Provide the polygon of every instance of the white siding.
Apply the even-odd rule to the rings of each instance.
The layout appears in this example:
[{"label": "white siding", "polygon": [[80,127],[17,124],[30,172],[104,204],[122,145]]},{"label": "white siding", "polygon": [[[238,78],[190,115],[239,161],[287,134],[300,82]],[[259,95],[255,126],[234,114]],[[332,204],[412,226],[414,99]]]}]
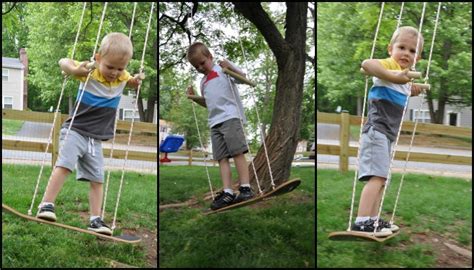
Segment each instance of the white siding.
[{"label": "white siding", "polygon": [[2,67],[2,69],[7,69],[9,74],[7,82],[2,80],[2,109],[3,107],[3,96],[8,96],[13,98],[13,109],[18,110],[23,110],[23,70],[10,68]]}]

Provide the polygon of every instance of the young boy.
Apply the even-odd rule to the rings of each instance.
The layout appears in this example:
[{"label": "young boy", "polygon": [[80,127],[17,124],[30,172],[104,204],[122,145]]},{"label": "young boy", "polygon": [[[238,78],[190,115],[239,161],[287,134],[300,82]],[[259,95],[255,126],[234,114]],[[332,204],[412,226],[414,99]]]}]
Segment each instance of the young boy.
[{"label": "young boy", "polygon": [[66,141],[65,138],[72,119],[72,113],[62,126],[60,140],[60,153],[40,207],[36,217],[56,222],[56,216],[54,212],[54,202],[63,185],[66,178],[74,169],[77,164],[77,180],[90,182],[89,202],[90,206],[90,223],[88,229],[100,233],[111,235],[111,230],[103,221],[100,216],[100,211],[103,195],[102,190],[104,170],[102,148],[101,141],[113,138],[116,111],[125,85],[136,89],[140,83],[139,78],[134,78],[125,70],[133,54],[133,47],[129,38],[121,33],[110,33],[103,38],[100,48],[95,57],[96,61],[96,68],[92,73],[85,89],[84,85],[89,71],[86,67],[87,62],[79,63],[71,59],[61,59],[58,64],[66,74],[73,76],[81,81],[77,98],[79,99],[80,93],[84,91],[79,107]]},{"label": "young boy", "polygon": [[[208,123],[211,129],[211,137],[214,159],[218,160],[223,184],[223,192],[219,193],[211,205],[211,209],[214,210],[239,202],[250,199],[254,196],[249,183],[249,174],[246,160],[244,154],[248,151],[245,137],[240,118],[245,123],[245,118],[242,103],[238,91],[232,92],[236,87],[229,84],[227,77],[221,68],[228,68],[237,73],[245,77],[245,74],[239,69],[226,60],[222,61],[219,66],[214,64],[212,55],[206,46],[202,43],[196,42],[189,47],[187,53],[187,58],[197,71],[205,75],[202,79],[200,86],[202,96],[196,96],[191,85],[187,91],[188,98],[208,109]],[[232,179],[229,161],[231,157],[233,158],[238,172],[240,182],[239,195],[235,197],[232,187]]]},{"label": "young boy", "polygon": [[[410,96],[416,96],[422,90],[415,86],[411,87],[407,72],[414,62],[417,43],[417,39],[419,40],[417,57],[416,62],[420,59],[423,43],[423,38],[414,27],[402,27],[395,31],[388,47],[389,58],[381,60],[377,59],[363,60],[362,67],[368,74],[372,75],[374,84],[369,93],[368,119],[363,128],[362,132],[359,161],[359,171],[358,180],[367,182],[362,191],[358,211],[358,215],[351,230],[365,232],[369,234],[374,232],[374,225],[377,218],[385,184],[388,176],[391,158],[392,143],[396,140],[406,100]],[[380,218],[376,236],[387,236],[398,230],[398,226],[390,224]]]}]

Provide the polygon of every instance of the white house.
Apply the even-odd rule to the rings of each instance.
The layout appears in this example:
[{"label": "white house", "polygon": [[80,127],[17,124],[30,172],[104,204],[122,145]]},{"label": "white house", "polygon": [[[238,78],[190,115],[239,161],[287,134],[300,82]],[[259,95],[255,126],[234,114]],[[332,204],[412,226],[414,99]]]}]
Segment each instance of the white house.
[{"label": "white house", "polygon": [[6,57],[2,57],[2,109],[8,109],[23,110],[27,108],[27,99],[28,93],[27,88],[28,66],[28,61],[25,49],[23,47],[20,51],[20,59]]},{"label": "white house", "polygon": [[[119,105],[119,119],[122,120],[130,120],[134,117],[136,121],[140,121],[138,111],[134,111],[135,105],[135,98],[136,92],[133,90],[129,90],[125,89],[124,91],[124,95],[121,97]],[[154,108],[154,114],[153,123],[157,125],[157,106],[156,101],[153,110]],[[143,102],[144,110],[148,109],[147,108],[147,103],[145,99]]]},{"label": "white house", "polygon": [[[444,115],[443,124],[460,127],[468,127],[472,128],[472,107],[459,108],[451,105],[446,105]],[[430,117],[428,105],[425,100],[422,105],[420,112],[418,112],[422,98],[419,96],[415,97],[411,97],[409,100],[407,111],[404,119],[414,121],[417,117],[419,122],[426,123],[430,123]],[[434,100],[433,103],[434,108],[438,108],[438,104],[437,100]]]}]

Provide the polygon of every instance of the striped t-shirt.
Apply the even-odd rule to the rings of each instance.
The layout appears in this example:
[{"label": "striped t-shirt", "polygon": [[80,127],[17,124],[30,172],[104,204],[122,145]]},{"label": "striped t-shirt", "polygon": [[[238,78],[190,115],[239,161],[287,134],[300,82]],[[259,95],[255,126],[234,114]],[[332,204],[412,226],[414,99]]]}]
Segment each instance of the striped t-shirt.
[{"label": "striped t-shirt", "polygon": [[[128,81],[132,77],[126,70],[114,82],[108,82],[96,68],[92,73],[86,87],[79,105],[79,107],[71,128],[82,135],[90,137],[95,139],[106,140],[113,138],[116,113],[122,93]],[[83,89],[87,76],[74,78],[81,80],[77,97],[75,107]],[[61,127],[68,128],[74,112],[73,109],[69,117]]]},{"label": "striped t-shirt", "polygon": [[[390,141],[394,141],[397,136],[406,101],[410,95],[410,83],[402,84],[397,84],[374,77],[373,78],[373,85],[368,96],[368,119],[363,128],[363,133],[367,132],[371,126],[376,130],[386,135]],[[385,59],[379,60],[386,70],[403,70],[393,58],[389,58]]]}]

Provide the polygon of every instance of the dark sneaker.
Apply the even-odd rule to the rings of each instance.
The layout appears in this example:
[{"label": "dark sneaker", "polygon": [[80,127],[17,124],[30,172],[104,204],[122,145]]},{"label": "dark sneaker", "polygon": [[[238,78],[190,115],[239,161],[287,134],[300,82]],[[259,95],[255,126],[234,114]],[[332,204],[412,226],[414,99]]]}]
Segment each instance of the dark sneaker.
[{"label": "dark sneaker", "polygon": [[[390,224],[390,223],[386,221],[381,218],[379,220],[379,226],[382,226],[380,227],[389,229],[393,232],[397,232],[399,229],[399,227],[398,226],[394,224]],[[374,221],[375,223],[375,220]]]},{"label": "dark sneaker", "polygon": [[[359,223],[355,223],[352,227],[352,231],[362,232],[371,235],[374,233],[374,228],[375,230],[374,223],[376,222],[370,219],[369,220]],[[390,229],[379,226],[376,231],[375,234],[376,237],[383,237],[388,236],[392,234],[392,232]]]},{"label": "dark sneaker", "polygon": [[107,235],[112,235],[112,231],[111,230],[103,221],[100,217],[99,217],[90,222],[88,229],[89,230],[99,233]]},{"label": "dark sneaker", "polygon": [[214,210],[220,209],[220,208],[231,205],[233,202],[235,198],[235,196],[225,192],[218,192],[217,195],[211,205],[211,209]]},{"label": "dark sneaker", "polygon": [[250,187],[240,187],[239,190],[239,195],[235,198],[233,203],[237,203],[248,200],[254,197],[254,193],[252,191]]},{"label": "dark sneaker", "polygon": [[57,220],[56,217],[54,210],[54,206],[50,204],[48,204],[39,208],[39,210],[36,217],[42,219],[54,222]]}]

